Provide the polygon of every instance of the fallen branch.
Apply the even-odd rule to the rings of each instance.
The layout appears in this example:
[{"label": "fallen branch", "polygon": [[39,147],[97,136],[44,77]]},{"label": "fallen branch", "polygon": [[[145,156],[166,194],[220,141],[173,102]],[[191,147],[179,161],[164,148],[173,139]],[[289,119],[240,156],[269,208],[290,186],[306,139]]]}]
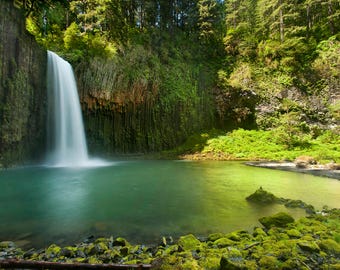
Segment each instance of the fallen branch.
[{"label": "fallen branch", "polygon": [[261,244],[261,242],[255,242],[245,247],[244,250],[247,250],[257,245]]},{"label": "fallen branch", "polygon": [[9,268],[35,269],[149,269],[153,267],[149,264],[133,264],[129,265],[119,264],[99,264],[77,263],[72,263],[54,262],[38,261],[34,261],[18,260],[10,259],[8,260],[0,260],[0,268],[8,269]]}]

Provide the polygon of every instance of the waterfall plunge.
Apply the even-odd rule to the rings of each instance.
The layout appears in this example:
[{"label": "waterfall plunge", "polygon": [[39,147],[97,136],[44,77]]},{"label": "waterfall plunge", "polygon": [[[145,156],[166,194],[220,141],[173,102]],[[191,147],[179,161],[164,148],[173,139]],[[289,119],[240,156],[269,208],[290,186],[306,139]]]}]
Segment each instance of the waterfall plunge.
[{"label": "waterfall plunge", "polygon": [[83,167],[104,165],[104,162],[97,160],[89,160],[85,135],[83,122],[78,94],[75,79],[71,65],[66,61],[53,52],[48,51],[47,77],[48,99],[48,158],[47,162],[49,166],[64,167]]}]

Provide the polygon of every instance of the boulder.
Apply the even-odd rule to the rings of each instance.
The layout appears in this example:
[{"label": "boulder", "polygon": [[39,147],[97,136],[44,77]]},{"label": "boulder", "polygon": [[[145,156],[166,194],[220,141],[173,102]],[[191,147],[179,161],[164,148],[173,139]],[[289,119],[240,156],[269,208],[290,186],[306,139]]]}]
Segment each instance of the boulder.
[{"label": "boulder", "polygon": [[245,264],[244,260],[242,258],[240,259],[229,258],[229,256],[227,256],[223,255],[220,261],[220,270],[247,270],[248,268]]},{"label": "boulder", "polygon": [[294,161],[296,167],[299,168],[306,168],[310,165],[314,165],[318,163],[317,162],[313,157],[309,156],[301,156],[297,157]]},{"label": "boulder", "polygon": [[59,256],[61,251],[61,247],[58,246],[54,244],[50,245],[45,251],[45,254],[48,259],[51,259]]},{"label": "boulder", "polygon": [[335,240],[330,239],[320,240],[319,246],[321,249],[322,250],[328,254],[335,255],[333,256],[340,257],[340,244],[335,241]]},{"label": "boulder", "polygon": [[214,233],[209,235],[207,240],[210,241],[214,242],[215,241],[219,239],[224,237],[226,235],[222,233]]},{"label": "boulder", "polygon": [[268,229],[272,227],[285,227],[289,224],[294,222],[294,218],[292,217],[288,214],[283,212],[280,212],[272,216],[264,217],[260,218],[259,221],[264,227]]},{"label": "boulder", "polygon": [[189,251],[189,250],[193,251],[199,249],[199,248],[201,245],[201,243],[194,235],[190,234],[189,235],[181,236],[178,241],[178,245],[180,250],[185,251]]},{"label": "boulder", "polygon": [[222,237],[224,238],[221,238],[215,241],[213,244],[218,247],[221,248],[234,245],[235,243],[234,241],[226,237]]},{"label": "boulder", "polygon": [[3,241],[1,242],[0,243],[0,249],[12,248],[16,247],[15,243],[11,241]]},{"label": "boulder", "polygon": [[251,196],[246,197],[246,200],[252,202],[262,204],[268,204],[275,203],[279,202],[279,198],[278,198],[273,194],[264,190],[261,186],[259,189],[255,191],[256,192],[250,195]]},{"label": "boulder", "polygon": [[112,244],[114,246],[125,246],[129,245],[128,241],[125,239],[121,237],[119,237],[115,239]]},{"label": "boulder", "polygon": [[320,250],[319,246],[313,241],[301,241],[297,242],[297,244],[300,248],[301,250],[309,252],[319,252]]}]

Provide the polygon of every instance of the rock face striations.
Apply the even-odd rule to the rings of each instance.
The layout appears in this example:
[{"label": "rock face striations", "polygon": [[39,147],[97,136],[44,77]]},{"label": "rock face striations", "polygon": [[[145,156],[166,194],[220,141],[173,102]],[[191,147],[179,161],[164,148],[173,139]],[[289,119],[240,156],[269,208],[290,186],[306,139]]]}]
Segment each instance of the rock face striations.
[{"label": "rock face striations", "polygon": [[38,46],[33,37],[25,30],[25,17],[21,10],[13,6],[13,1],[7,0],[2,0],[0,3],[0,110],[0,167],[15,164],[24,163],[22,161],[38,159],[44,151],[45,138],[45,118],[46,112],[45,108],[46,100],[46,51]]}]

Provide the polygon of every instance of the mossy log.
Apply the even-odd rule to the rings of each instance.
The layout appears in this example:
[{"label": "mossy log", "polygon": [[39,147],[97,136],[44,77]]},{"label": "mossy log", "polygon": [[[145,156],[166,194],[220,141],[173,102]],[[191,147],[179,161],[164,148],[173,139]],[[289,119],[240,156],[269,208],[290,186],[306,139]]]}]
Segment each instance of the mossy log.
[{"label": "mossy log", "polygon": [[0,268],[9,269],[19,268],[26,269],[117,269],[149,269],[153,267],[149,264],[130,264],[132,265],[124,264],[99,264],[77,263],[69,263],[55,262],[37,261],[15,260],[0,260]]}]

